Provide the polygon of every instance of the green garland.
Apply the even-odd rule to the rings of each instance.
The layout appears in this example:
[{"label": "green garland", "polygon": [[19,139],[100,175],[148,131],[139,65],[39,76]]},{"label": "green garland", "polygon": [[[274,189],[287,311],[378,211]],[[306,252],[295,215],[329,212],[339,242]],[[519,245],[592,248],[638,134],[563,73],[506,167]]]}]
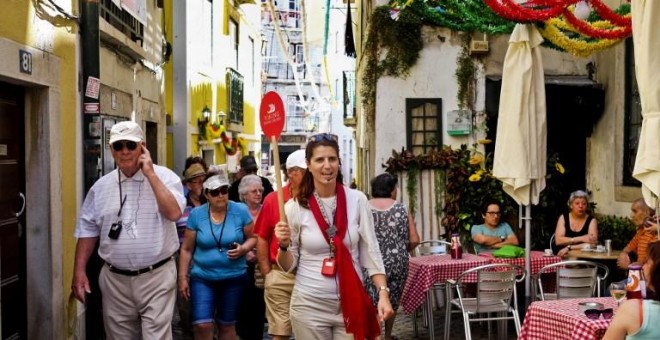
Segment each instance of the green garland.
[{"label": "green garland", "polygon": [[485,6],[481,0],[446,0],[442,1],[431,1],[427,2],[419,1],[415,1],[404,9],[412,11],[422,18],[423,22],[428,25],[450,28],[452,31],[469,32],[473,32],[477,31],[495,35],[504,34],[512,32],[515,23],[509,21],[498,16],[487,6]]},{"label": "green garland", "polygon": [[462,49],[457,59],[457,67],[455,73],[455,77],[457,81],[458,88],[457,93],[457,101],[459,109],[468,109],[473,112],[473,99],[476,67],[474,58],[470,54],[470,48],[471,34],[464,34],[462,38]]}]

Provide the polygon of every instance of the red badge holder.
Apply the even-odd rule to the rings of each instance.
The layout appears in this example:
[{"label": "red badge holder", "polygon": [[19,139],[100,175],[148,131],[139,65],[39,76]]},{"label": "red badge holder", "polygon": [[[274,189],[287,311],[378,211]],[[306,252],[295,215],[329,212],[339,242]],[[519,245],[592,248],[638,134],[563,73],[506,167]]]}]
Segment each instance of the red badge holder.
[{"label": "red badge holder", "polygon": [[330,277],[334,277],[336,273],[336,263],[335,258],[325,258],[323,261],[321,271],[322,275]]}]

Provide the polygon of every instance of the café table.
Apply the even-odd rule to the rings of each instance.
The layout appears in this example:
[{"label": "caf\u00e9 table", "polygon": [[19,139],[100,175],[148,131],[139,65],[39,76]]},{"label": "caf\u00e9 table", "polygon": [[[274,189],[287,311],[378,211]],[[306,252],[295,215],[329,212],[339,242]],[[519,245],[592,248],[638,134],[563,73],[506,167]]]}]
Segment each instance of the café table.
[{"label": "caf\u00e9 table", "polygon": [[[401,296],[400,301],[405,313],[409,314],[413,312],[425,302],[429,305],[427,316],[429,327],[429,333],[430,339],[434,339],[433,322],[433,314],[432,301],[434,294],[433,285],[439,283],[444,283],[449,279],[456,279],[460,274],[469,269],[491,263],[488,258],[467,253],[463,253],[462,259],[452,259],[449,254],[411,257],[409,261],[408,277]],[[476,282],[476,274],[475,276],[466,278],[466,282]]]},{"label": "caf\u00e9 table", "polygon": [[564,257],[568,259],[596,260],[617,260],[622,251],[618,250],[612,250],[611,252],[607,252],[585,251],[577,249],[576,250],[572,250],[567,253]]},{"label": "caf\u00e9 table", "polygon": [[533,302],[528,308],[518,339],[521,340],[561,340],[565,339],[578,340],[594,340],[601,339],[604,335],[612,319],[605,319],[601,316],[597,319],[588,319],[577,305],[581,302],[598,302],[603,304],[604,308],[612,308],[616,311],[616,302],[612,297],[607,298],[585,298],[539,301]]},{"label": "caf\u00e9 table", "polygon": [[[540,251],[530,251],[530,265],[531,273],[527,273],[527,275],[533,275],[539,272],[544,266],[562,261],[562,258],[554,255],[550,256],[545,256],[544,252]],[[490,263],[506,263],[519,266],[522,268],[525,268],[525,257],[517,258],[495,258],[492,254],[488,253],[478,255],[484,257],[489,258]]]}]

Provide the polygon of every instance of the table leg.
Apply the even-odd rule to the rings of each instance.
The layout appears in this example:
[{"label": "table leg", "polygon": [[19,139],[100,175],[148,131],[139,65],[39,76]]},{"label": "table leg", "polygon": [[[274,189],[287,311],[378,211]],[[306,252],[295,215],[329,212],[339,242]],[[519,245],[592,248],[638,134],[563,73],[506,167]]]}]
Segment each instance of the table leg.
[{"label": "table leg", "polygon": [[426,302],[425,302],[427,306],[427,319],[429,334],[429,339],[433,340],[434,338],[434,334],[433,313],[433,305],[434,291],[433,289],[429,289],[426,294]]}]

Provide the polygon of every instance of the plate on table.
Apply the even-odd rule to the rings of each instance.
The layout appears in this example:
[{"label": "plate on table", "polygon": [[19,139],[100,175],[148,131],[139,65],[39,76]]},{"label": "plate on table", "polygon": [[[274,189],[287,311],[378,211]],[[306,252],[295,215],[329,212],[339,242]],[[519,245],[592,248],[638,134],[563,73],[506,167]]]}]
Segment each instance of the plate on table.
[{"label": "plate on table", "polygon": [[583,252],[591,252],[595,250],[590,248],[588,249],[584,249],[584,248],[580,250]]},{"label": "plate on table", "polygon": [[597,249],[592,249],[591,251],[595,252],[596,253],[605,253],[606,251],[606,249],[599,250]]}]

